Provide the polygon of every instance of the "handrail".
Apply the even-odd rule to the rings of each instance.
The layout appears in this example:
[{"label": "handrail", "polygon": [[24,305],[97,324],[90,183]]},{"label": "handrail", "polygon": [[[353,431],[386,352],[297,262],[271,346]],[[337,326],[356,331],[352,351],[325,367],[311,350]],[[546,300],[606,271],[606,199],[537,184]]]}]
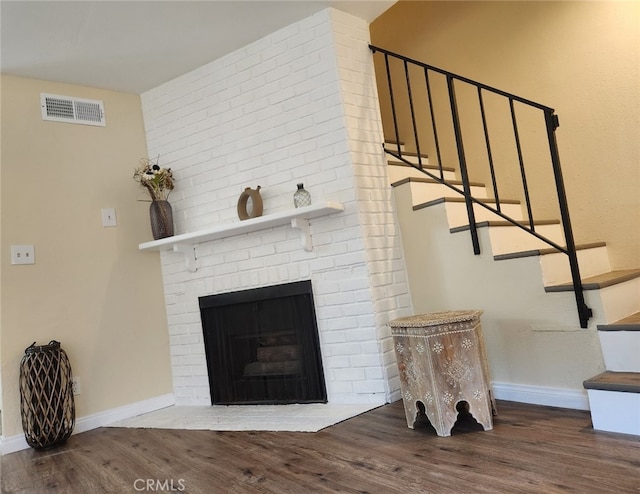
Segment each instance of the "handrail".
[{"label": "handrail", "polygon": [[[464,197],[474,253],[479,254],[480,248],[475,217],[474,205],[479,205],[549,245],[568,257],[581,328],[587,327],[592,311],[585,303],[577,256],[560,162],[555,132],[559,125],[554,109],[496,88],[375,46],[368,45],[374,54],[378,52],[383,55],[394,134],[396,145],[393,150],[384,147],[387,153],[418,170]],[[549,152],[565,243],[564,247],[536,231],[527,172],[532,170],[526,166],[514,102],[542,112],[544,116],[544,127],[549,147]],[[484,92],[508,100],[509,113],[518,165],[517,172],[520,177],[526,210],[526,220],[519,220],[509,217],[502,209],[495,165],[495,158],[489,133],[490,127],[487,116]],[[461,108],[456,97],[456,87],[472,86],[477,92],[479,113],[481,117],[483,138],[490,175],[495,207],[480,198],[472,196],[469,165],[465,150],[465,134],[462,130]],[[440,133],[434,108],[436,99],[433,94],[432,73],[445,77],[449,113],[462,185],[462,190],[445,179],[442,157],[445,147]],[[393,72],[390,65],[390,59],[398,60],[402,64],[400,69],[403,75],[410,122],[404,123],[410,127],[407,137],[412,138],[418,159],[417,165],[405,158],[401,148],[400,127],[397,104],[398,90],[403,81],[394,81]],[[410,67],[420,68],[424,74],[425,95],[431,129],[419,128],[414,90],[418,78],[411,75]],[[420,139],[426,133],[433,142],[439,174],[432,173],[423,166],[423,154]]]}]

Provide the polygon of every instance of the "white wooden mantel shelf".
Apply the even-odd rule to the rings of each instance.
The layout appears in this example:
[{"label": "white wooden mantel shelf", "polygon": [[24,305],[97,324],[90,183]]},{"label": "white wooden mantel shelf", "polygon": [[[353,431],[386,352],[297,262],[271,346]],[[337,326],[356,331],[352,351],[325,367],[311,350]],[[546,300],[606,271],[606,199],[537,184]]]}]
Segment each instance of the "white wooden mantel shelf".
[{"label": "white wooden mantel shelf", "polygon": [[220,225],[206,229],[165,238],[139,244],[139,249],[153,251],[171,250],[184,253],[186,268],[192,272],[196,272],[196,264],[195,245],[209,241],[257,231],[264,229],[290,224],[292,228],[300,230],[302,247],[307,251],[312,251],[312,245],[309,224],[309,220],[338,212],[344,211],[344,207],[341,203],[329,202],[321,203],[241,221]]}]

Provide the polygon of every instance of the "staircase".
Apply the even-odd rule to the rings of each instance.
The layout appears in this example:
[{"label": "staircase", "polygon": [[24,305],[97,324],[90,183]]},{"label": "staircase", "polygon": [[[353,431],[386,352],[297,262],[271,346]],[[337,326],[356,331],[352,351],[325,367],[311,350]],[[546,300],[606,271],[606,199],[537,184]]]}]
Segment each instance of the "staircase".
[{"label": "staircase", "polygon": [[[547,352],[553,352],[553,339],[572,338],[576,342],[570,344],[576,355],[556,356],[557,362],[565,358],[574,375],[564,381],[564,387],[573,388],[587,376],[598,374],[583,382],[588,394],[594,429],[640,435],[640,269],[611,271],[606,243],[575,245],[586,300],[594,313],[588,329],[580,329],[575,316],[572,276],[565,254],[479,205],[473,205],[482,254],[474,256],[468,240],[469,223],[465,199],[446,186],[405,162],[392,158],[388,162],[388,171],[396,203],[415,312],[468,308],[483,308],[487,322],[490,362],[501,359],[513,375],[544,372],[544,367],[553,367],[553,356],[548,365],[519,371],[518,352],[536,350],[530,347],[540,345]],[[551,218],[536,221],[536,230],[559,245],[563,243],[563,231],[558,220]],[[525,221],[526,212],[519,201],[500,199],[502,211],[517,220]],[[393,153],[400,147],[405,161],[418,164],[418,154],[405,152],[403,144],[391,143]],[[485,184],[470,182],[474,197],[488,198]],[[444,177],[450,184],[458,184],[455,169],[443,168]],[[439,171],[439,167],[430,166],[427,156],[419,156],[423,169]],[[501,338],[506,351],[498,355]],[[498,378],[505,372],[498,370]]]},{"label": "staircase", "polygon": [[[605,243],[575,245],[556,136],[559,120],[553,108],[372,45],[378,78],[380,103],[387,136],[394,142],[384,144],[402,237],[414,312],[483,308],[483,326],[495,393],[498,398],[572,408],[592,408],[594,428],[640,435],[640,315],[640,269],[612,271]],[[400,139],[411,142],[408,151]],[[530,190],[534,182],[542,190]]]}]

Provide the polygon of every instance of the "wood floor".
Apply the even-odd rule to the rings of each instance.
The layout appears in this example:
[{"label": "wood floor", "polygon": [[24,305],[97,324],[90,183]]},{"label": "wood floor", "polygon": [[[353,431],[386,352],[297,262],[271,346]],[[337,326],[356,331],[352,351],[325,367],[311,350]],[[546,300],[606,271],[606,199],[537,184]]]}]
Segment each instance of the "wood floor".
[{"label": "wood floor", "polygon": [[46,451],[25,450],[2,457],[2,493],[68,493],[77,494],[154,492],[227,493],[433,493],[640,493],[640,441],[638,437],[592,431],[589,412],[499,402],[493,431],[471,432],[474,423],[463,424],[448,438],[438,437],[428,423],[418,425],[415,430],[407,429],[401,402],[395,402],[316,433],[179,431],[174,430],[103,428],[72,436],[65,445]]}]

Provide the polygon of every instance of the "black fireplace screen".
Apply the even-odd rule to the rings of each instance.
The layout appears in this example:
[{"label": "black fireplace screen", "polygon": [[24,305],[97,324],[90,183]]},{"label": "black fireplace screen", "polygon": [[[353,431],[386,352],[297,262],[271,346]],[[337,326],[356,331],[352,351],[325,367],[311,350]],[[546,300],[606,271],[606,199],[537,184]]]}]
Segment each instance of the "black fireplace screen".
[{"label": "black fireplace screen", "polygon": [[326,391],[322,366],[312,290],[310,280],[204,297],[199,298],[212,404],[270,404],[326,402]]}]

